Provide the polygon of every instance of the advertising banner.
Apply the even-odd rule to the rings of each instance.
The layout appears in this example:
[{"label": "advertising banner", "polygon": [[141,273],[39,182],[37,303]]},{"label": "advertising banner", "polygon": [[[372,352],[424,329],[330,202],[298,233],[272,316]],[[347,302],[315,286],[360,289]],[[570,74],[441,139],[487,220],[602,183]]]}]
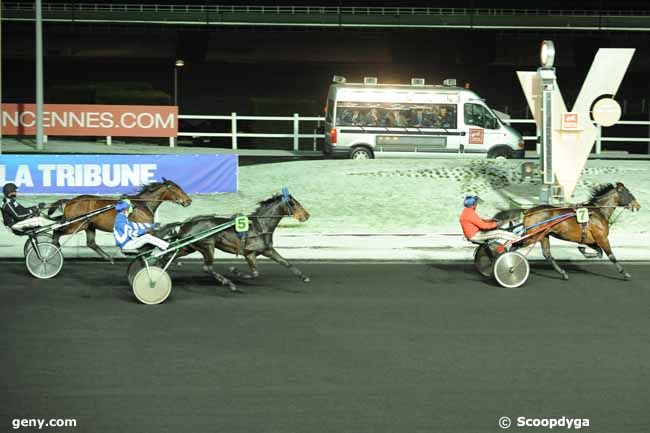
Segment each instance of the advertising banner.
[{"label": "advertising banner", "polygon": [[[176,137],[178,130],[178,108],[174,106],[140,106],[118,105],[87,105],[45,104],[43,117],[44,135],[61,136],[171,137]],[[2,104],[2,111],[1,115],[3,135],[36,135],[36,104],[12,104]]]},{"label": "advertising banner", "polygon": [[161,181],[163,177],[173,181],[189,194],[236,192],[238,185],[238,155],[53,155],[0,155],[0,186],[11,181],[18,186],[21,194],[64,194],[68,195],[89,194],[104,194],[115,195],[136,193],[145,184],[156,181]]}]

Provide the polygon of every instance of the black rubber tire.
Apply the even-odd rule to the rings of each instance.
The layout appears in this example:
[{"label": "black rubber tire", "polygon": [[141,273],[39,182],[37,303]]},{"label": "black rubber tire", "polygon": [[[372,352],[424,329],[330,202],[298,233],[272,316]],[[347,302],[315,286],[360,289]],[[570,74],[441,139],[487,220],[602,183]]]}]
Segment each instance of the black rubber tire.
[{"label": "black rubber tire", "polygon": [[483,276],[489,278],[493,278],[493,266],[495,257],[491,249],[488,244],[480,244],[476,249],[474,255],[474,265],[478,273]]},{"label": "black rubber tire", "polygon": [[372,150],[364,146],[359,146],[351,150],[350,155],[350,159],[373,159],[374,157]]},{"label": "black rubber tire", "polygon": [[488,151],[488,156],[487,154],[488,159],[496,159],[502,157],[507,159],[511,159],[515,156],[513,150],[508,147],[504,146],[499,146]]},{"label": "black rubber tire", "polygon": [[133,280],[135,276],[139,271],[145,267],[144,263],[143,263],[142,259],[138,258],[138,259],[132,261],[129,265],[127,269],[127,277],[130,287],[133,283]]}]

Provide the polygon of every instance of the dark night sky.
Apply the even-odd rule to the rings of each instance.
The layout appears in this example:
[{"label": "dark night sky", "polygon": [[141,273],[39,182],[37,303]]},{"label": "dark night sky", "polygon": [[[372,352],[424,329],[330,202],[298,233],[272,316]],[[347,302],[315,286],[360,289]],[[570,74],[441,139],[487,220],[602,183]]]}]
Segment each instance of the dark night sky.
[{"label": "dark night sky", "polygon": [[[557,65],[560,85],[568,103],[572,104],[598,47],[636,47],[637,52],[616,99],[625,100],[625,118],[647,119],[650,102],[650,35],[644,32],[575,32],[375,29],[359,30],[249,27],[245,28],[64,24],[45,24],[45,71],[46,103],[90,103],[88,95],[69,88],[105,84],[124,88],[124,100],[110,100],[109,103],[133,103],[134,92],[128,93],[129,83],[144,83],[171,99],[173,84],[173,60],[179,56],[187,62],[179,75],[179,104],[183,114],[226,114],[232,111],[252,115],[321,114],[331,75],[344,75],[351,81],[362,80],[363,76],[377,76],[381,82],[408,82],[411,77],[424,77],[428,83],[440,83],[444,78],[455,77],[461,83],[468,82],[493,107],[519,117],[525,114],[525,102],[514,71],[536,69],[539,44],[542,39],[554,39],[558,52]],[[3,101],[30,102],[34,100],[33,24],[15,24],[4,22],[3,27]],[[428,2],[415,1],[363,1],[345,2],[299,1],[298,5],[359,6],[522,7],[522,1],[477,1],[467,0]],[[555,8],[650,9],[646,1],[552,1],[525,3],[528,8],[546,6]],[[248,1],[244,2],[219,2],[223,4],[293,5],[288,1]],[[213,4],[209,2],[177,2],[152,1],[123,1],[119,3]]]}]

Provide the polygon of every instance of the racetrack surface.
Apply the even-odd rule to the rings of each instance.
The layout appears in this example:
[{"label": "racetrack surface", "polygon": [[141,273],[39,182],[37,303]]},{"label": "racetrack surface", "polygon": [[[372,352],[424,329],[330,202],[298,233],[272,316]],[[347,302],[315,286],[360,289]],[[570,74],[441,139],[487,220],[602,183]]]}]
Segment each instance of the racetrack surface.
[{"label": "racetrack surface", "polygon": [[[337,433],[342,432],[497,432],[499,418],[589,418],[588,432],[647,432],[650,428],[650,313],[649,265],[626,263],[633,281],[621,281],[611,264],[564,264],[571,278],[565,283],[546,265],[533,262],[530,282],[521,289],[505,289],[480,278],[469,263],[298,263],[313,281],[304,285],[279,265],[263,262],[259,281],[240,285],[246,292],[232,294],[201,272],[197,261],[173,269],[174,290],[167,303],[146,307],[133,300],[125,279],[126,261],[111,265],[93,261],[67,261],[60,276],[43,282],[29,277],[21,261],[3,261],[0,286],[1,348],[0,431],[10,431],[13,418],[77,418],[77,428],[42,431],[111,432]],[[508,431],[550,431],[512,426]]]}]

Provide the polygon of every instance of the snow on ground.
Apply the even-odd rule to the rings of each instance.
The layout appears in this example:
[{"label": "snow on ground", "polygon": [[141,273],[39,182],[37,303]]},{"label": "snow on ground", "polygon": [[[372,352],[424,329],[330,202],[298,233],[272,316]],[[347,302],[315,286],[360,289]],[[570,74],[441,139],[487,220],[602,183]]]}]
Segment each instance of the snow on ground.
[{"label": "snow on ground", "polygon": [[[181,220],[199,214],[231,215],[238,212],[251,212],[257,202],[279,192],[282,186],[288,186],[291,193],[312,215],[304,224],[285,217],[278,230],[275,241],[280,251],[293,258],[419,259],[440,258],[471,258],[472,245],[462,240],[457,219],[462,207],[462,198],[469,193],[478,193],[486,202],[478,208],[482,216],[489,216],[498,210],[511,207],[511,203],[529,204],[535,201],[539,193],[539,181],[522,177],[521,161],[498,161],[482,159],[461,160],[449,159],[386,159],[369,161],[337,160],[299,161],[240,167],[240,192],[231,194],[193,195],[193,203],[188,209],[165,202],[158,211],[158,220],[163,223]],[[575,195],[575,202],[585,200],[592,186],[605,182],[624,182],[643,207],[639,213],[623,211],[612,228],[612,243],[620,258],[650,259],[648,248],[650,217],[644,206],[650,203],[650,174],[647,161],[623,161],[600,160],[589,161]],[[0,234],[0,256],[21,255],[23,240],[5,231]],[[74,247],[64,250],[67,255],[93,256],[83,248]],[[31,196],[24,198],[25,202],[53,201],[56,197]],[[113,245],[110,233],[98,238],[99,245]],[[569,258],[578,259],[574,246],[564,248]],[[84,245],[85,237],[79,234],[69,245]],[[556,258],[564,257],[554,251]]]}]

